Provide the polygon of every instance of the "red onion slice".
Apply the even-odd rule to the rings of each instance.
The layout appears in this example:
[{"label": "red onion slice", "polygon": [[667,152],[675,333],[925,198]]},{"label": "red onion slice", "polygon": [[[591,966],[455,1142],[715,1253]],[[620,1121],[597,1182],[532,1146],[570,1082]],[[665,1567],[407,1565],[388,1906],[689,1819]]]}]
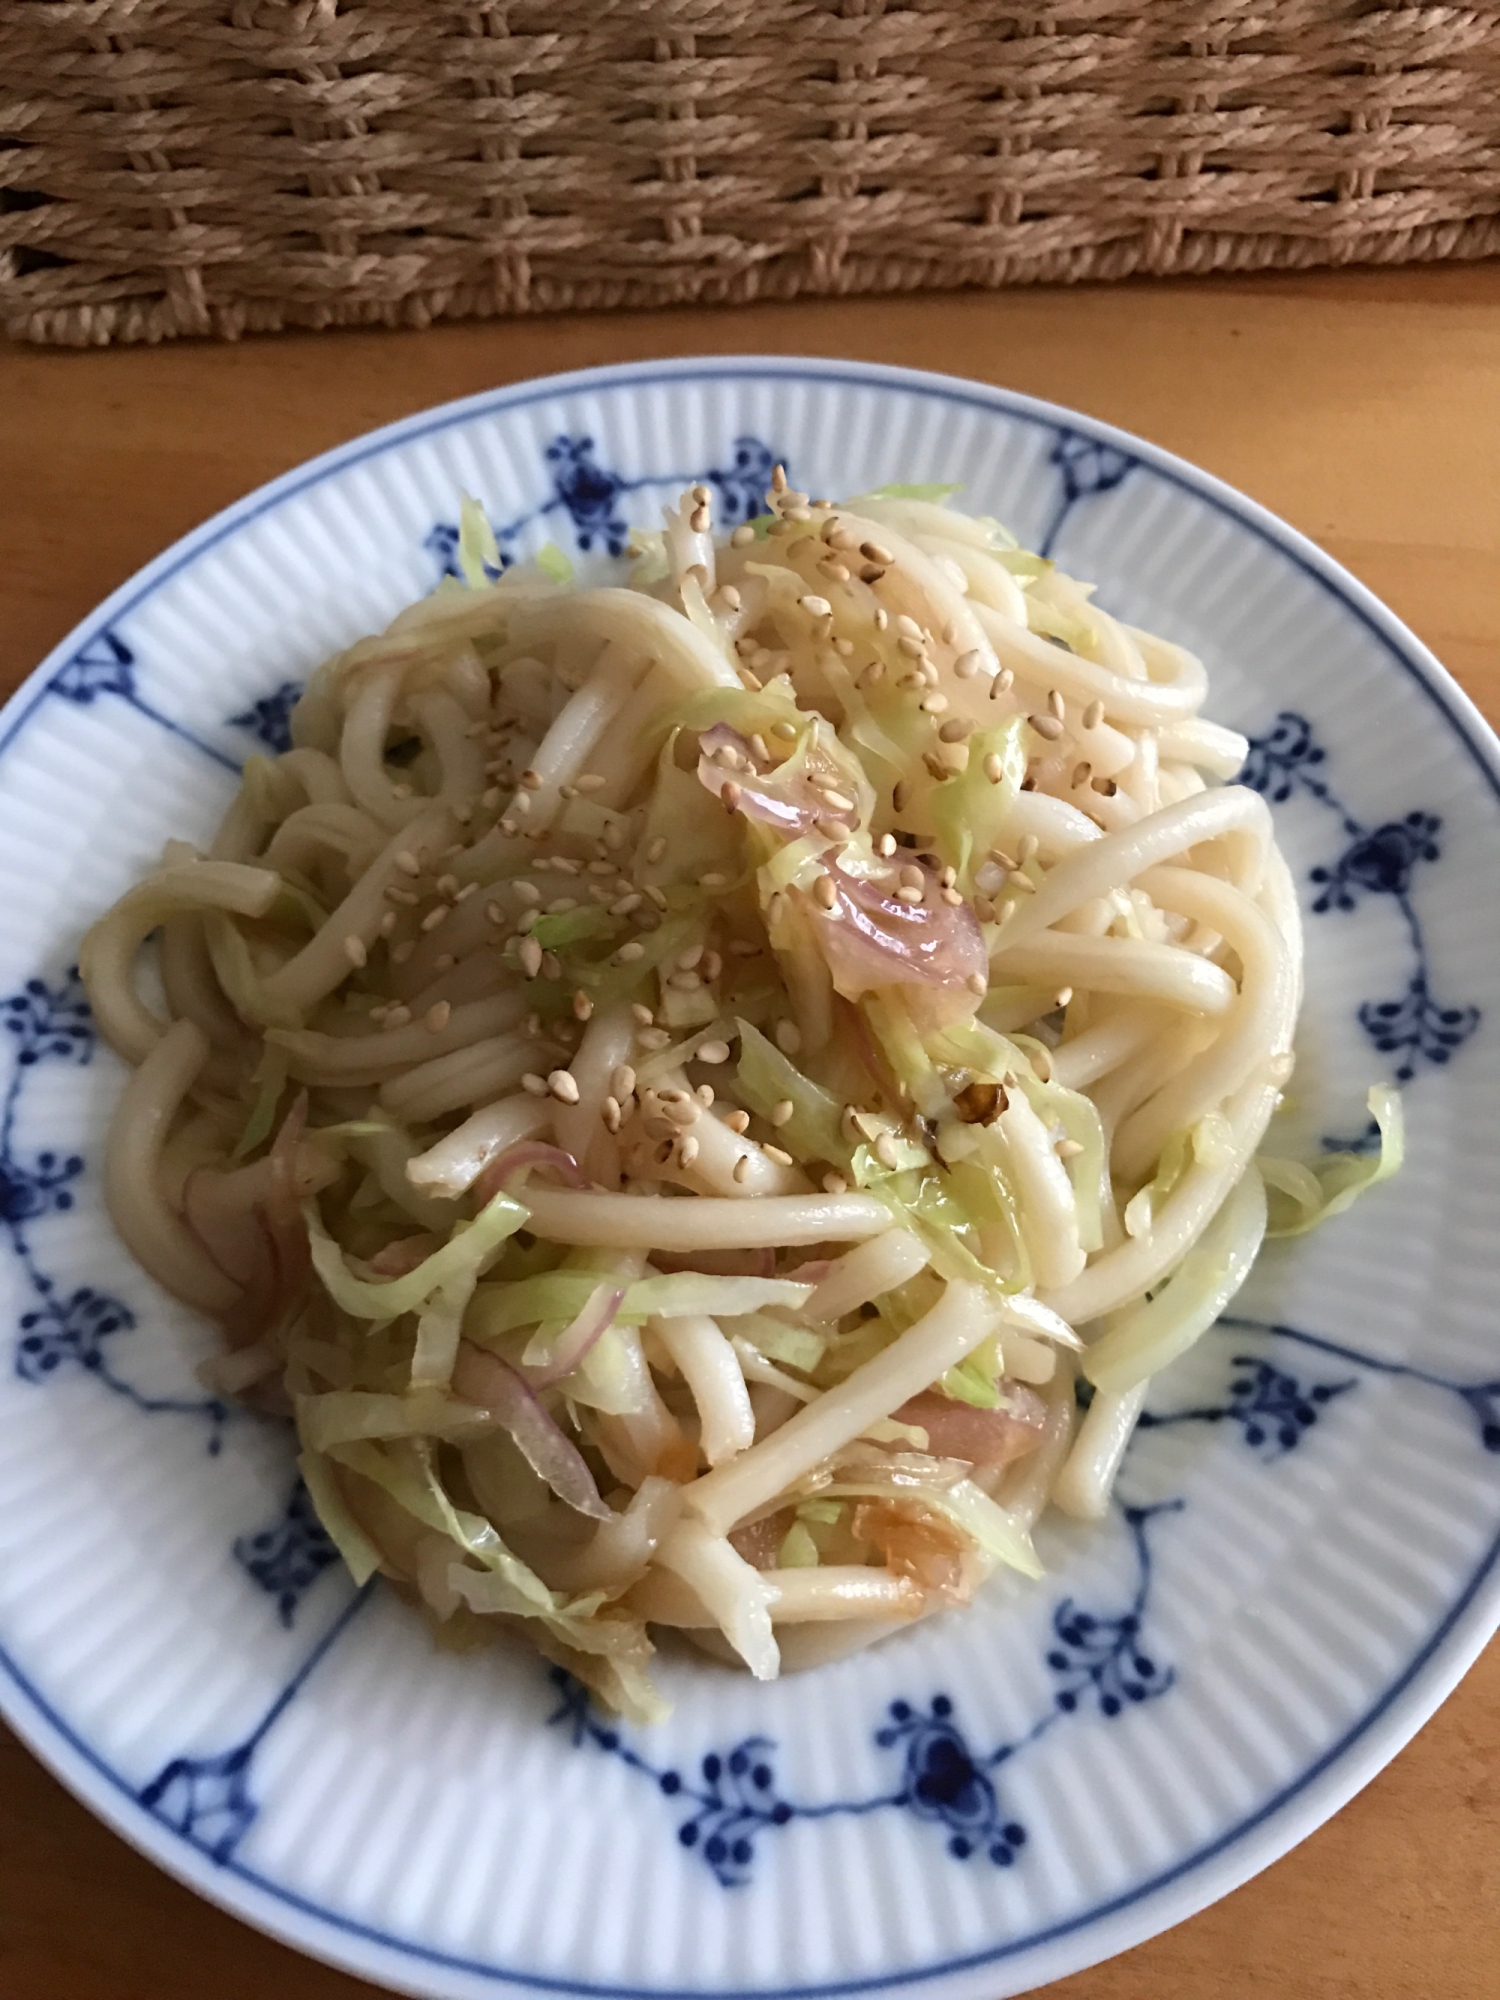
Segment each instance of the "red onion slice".
[{"label": "red onion slice", "polygon": [[585,1189],[591,1184],[573,1154],[539,1139],[525,1139],[503,1150],[474,1181],[474,1190],[479,1206],[484,1206],[511,1180],[521,1173],[536,1168],[549,1168],[573,1188]]},{"label": "red onion slice", "polygon": [[596,1288],[572,1323],[559,1335],[550,1359],[542,1369],[532,1371],[528,1379],[535,1388],[548,1387],[570,1374],[578,1367],[612,1324],[624,1296],[624,1287],[610,1286],[606,1281]]},{"label": "red onion slice", "polygon": [[1039,1443],[1046,1420],[1046,1404],[1031,1390],[1011,1384],[1006,1391],[1011,1407],[983,1409],[932,1391],[925,1391],[893,1412],[894,1421],[921,1428],[927,1433],[929,1451],[935,1455],[963,1460],[980,1467],[1000,1467],[1028,1453]]},{"label": "red onion slice", "polygon": [[616,1518],[599,1493],[596,1482],[580,1452],[545,1409],[529,1384],[504,1360],[464,1340],[460,1347],[452,1378],[454,1393],[466,1402],[491,1412],[508,1432],[531,1467],[561,1501],[590,1518],[608,1522]]},{"label": "red onion slice", "polygon": [[894,985],[914,989],[932,1026],[968,1017],[978,1004],[970,980],[986,978],[988,962],[982,931],[968,903],[944,903],[935,874],[923,867],[926,889],[922,903],[907,903],[886,892],[886,885],[849,873],[836,865],[828,872],[835,893],[835,916],[808,899],[807,908],[817,922],[817,934],[838,992],[853,1001],[870,991]]}]

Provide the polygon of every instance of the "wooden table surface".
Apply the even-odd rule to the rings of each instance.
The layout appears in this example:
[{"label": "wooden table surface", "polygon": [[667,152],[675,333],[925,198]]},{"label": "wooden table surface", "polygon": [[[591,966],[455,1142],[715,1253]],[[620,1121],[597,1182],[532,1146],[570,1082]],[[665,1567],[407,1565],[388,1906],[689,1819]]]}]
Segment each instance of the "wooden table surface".
[{"label": "wooden table surface", "polygon": [[[759,351],[857,357],[951,371],[1045,396],[1123,425],[1219,474],[1306,531],[1382,596],[1436,651],[1495,723],[1500,720],[1500,264],[1442,269],[1325,274],[547,320],[79,354],[0,348],[0,692],[6,692],[110,589],[207,514],[311,454],[412,410],[535,374],[638,357]],[[1317,1835],[1226,1901],[1123,1957],[1045,1990],[1058,2000],[1494,2000],[1500,1979],[1500,1648],[1492,1648],[1436,1718],[1382,1776]],[[99,1825],[0,1730],[0,1994],[11,2000],[346,2000],[375,1989],[294,1955],[179,1888]]]}]

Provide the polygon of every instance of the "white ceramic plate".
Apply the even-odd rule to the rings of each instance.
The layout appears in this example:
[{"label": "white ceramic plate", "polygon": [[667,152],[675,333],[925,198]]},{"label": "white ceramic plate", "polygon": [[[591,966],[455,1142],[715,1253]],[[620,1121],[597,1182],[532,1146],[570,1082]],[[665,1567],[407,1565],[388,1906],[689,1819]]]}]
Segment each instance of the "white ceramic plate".
[{"label": "white ceramic plate", "polygon": [[[11,1723],[95,1812],[175,1874],[246,1919],[353,1972],[417,1993],[829,1994],[890,1988],[996,2000],[1114,1953],[1201,1907],[1280,1855],[1365,1783],[1443,1698],[1497,1623],[1500,1405],[1495,1319],[1500,947],[1487,914],[1500,868],[1498,748],[1473,709],[1412,637],[1335,564],[1251,503],[1146,444],[1026,398],[938,377],[829,362],[727,360],[593,372],[473,398],[352,443],[252,496],[180,544],[112,598],[41,667],[0,721],[0,1073],[5,1367],[0,1384],[0,1684]],[[754,512],[774,457],[806,488],[836,495],[894,479],[962,481],[964,499],[1097,584],[1110,607],[1205,657],[1215,714],[1253,736],[1249,779],[1272,799],[1311,922],[1297,1117],[1304,1139],[1363,1136],[1365,1084],[1393,1074],[1408,1084],[1410,1151],[1403,1178],[1309,1241],[1269,1254],[1238,1314],[1158,1384],[1108,1525],[1042,1533],[1051,1576],[817,1674],[765,1688],[707,1665],[666,1668],[675,1717],[655,1731],[616,1730],[523,1651],[439,1656],[413,1613],[379,1591],[355,1599],[295,1488],[288,1441],[273,1427],[205,1401],[192,1372],[209,1336],[134,1269],[103,1220],[94,1165],[121,1068],[95,1045],[70,967],[81,930],[174,835],[205,836],[247,751],[282,741],[289,694],[314,663],[430,588],[451,557],[459,493],[482,496],[506,547],[614,547],[690,477],[715,486],[720,521]]]}]

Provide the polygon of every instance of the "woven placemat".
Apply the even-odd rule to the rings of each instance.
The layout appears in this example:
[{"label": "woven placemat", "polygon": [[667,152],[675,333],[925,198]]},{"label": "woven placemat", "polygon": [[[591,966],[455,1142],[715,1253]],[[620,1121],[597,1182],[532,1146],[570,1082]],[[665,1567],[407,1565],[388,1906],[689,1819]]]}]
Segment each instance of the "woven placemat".
[{"label": "woven placemat", "polygon": [[269,0],[0,0],[0,319],[12,337],[81,344],[351,323],[421,324],[438,317],[1259,267],[1483,255],[1500,250],[1500,4],[1370,6],[1362,0],[1156,0],[1016,6],[976,0]]}]

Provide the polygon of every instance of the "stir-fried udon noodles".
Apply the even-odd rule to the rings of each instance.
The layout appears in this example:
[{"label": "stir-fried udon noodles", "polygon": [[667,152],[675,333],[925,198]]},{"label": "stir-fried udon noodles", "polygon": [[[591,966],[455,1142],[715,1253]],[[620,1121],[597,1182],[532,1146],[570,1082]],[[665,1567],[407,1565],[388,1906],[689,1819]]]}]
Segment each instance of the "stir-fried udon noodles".
[{"label": "stir-fried udon noodles", "polygon": [[[391,1577],[458,1646],[513,1626],[627,1713],[659,1711],[646,1670],[654,1630],[674,1628],[769,1679],[964,1604],[999,1567],[1039,1575],[1031,1531],[1046,1508],[1100,1517],[1151,1378],[1200,1337],[1241,1285],[1268,1229],[1301,1230],[1397,1164],[1400,1105],[1372,1091],[1382,1147],[1305,1166],[1258,1153],[1291,1071],[1303,952],[1294,891],[1261,796],[1234,784],[1246,740],[1200,717],[1205,673],[1186,651],[1107,616],[1081,584],[920,488],[812,503],[777,475],[764,517],[715,537],[708,489],[698,486],[596,587],[575,586],[557,552],[502,573],[480,510],[466,506],[457,579],[317,670],[293,714],[291,751],[252,761],[208,853],[178,843],[89,933],[81,962],[100,1030],[133,1068],[110,1135],[105,1194],[119,1233],[149,1273],[224,1329],[211,1385],[296,1419],[305,1485],[355,1578]],[[160,993],[142,992],[137,953],[157,932]]]}]

